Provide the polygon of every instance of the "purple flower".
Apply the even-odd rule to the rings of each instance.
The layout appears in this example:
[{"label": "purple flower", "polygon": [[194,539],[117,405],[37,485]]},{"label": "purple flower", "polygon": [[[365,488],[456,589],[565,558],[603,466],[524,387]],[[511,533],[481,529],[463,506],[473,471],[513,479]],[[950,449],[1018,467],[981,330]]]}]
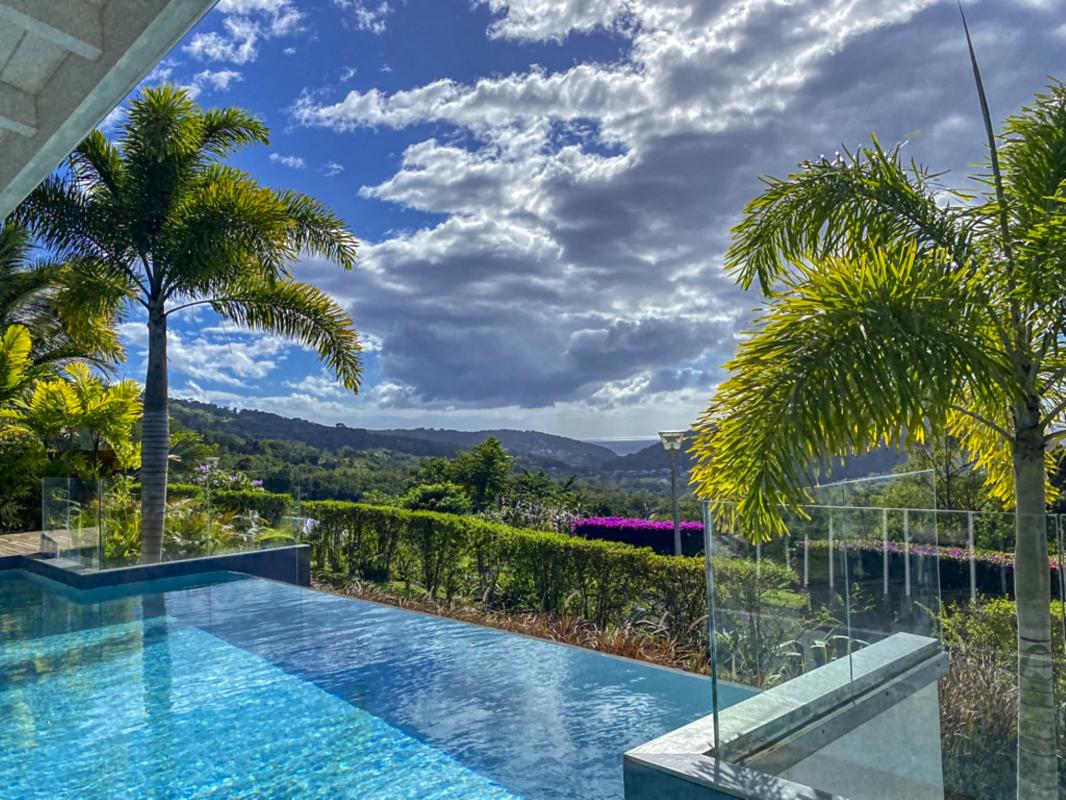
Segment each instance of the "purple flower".
[{"label": "purple flower", "polygon": [[[603,529],[620,531],[624,530],[633,531],[659,531],[672,534],[673,526],[672,520],[647,520],[631,518],[613,517],[592,517],[584,519],[574,519],[571,524],[571,532],[576,533],[587,530]],[[703,531],[702,522],[682,521],[681,526],[682,531]]]}]

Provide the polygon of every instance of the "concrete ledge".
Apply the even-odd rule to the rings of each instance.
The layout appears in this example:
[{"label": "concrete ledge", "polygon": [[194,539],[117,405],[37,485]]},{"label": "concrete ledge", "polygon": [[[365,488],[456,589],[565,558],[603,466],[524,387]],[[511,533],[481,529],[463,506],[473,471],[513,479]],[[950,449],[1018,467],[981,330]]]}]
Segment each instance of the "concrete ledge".
[{"label": "concrete ledge", "polygon": [[946,658],[935,639],[900,632],[853,654],[850,661],[842,658],[723,710],[719,715],[720,742],[714,741],[714,720],[710,715],[627,752],[624,759],[627,800],[656,800],[669,797],[718,798],[786,798],[790,800],[827,800],[835,795],[778,777],[789,769],[930,685],[946,672]]}]

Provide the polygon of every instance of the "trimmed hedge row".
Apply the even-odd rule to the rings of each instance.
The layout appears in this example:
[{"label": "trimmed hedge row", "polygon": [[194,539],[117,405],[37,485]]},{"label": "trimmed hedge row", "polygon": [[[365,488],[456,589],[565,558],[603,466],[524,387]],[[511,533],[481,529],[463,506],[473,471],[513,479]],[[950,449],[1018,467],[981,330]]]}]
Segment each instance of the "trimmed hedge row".
[{"label": "trimmed hedge row", "polygon": [[[471,598],[486,605],[525,610],[578,614],[600,625],[621,624],[637,619],[658,619],[669,633],[687,638],[701,636],[707,607],[703,559],[660,556],[648,549],[568,535],[519,529],[470,517],[335,501],[316,501],[303,504],[303,513],[319,523],[303,539],[312,546],[312,558],[317,567],[366,579],[417,584],[434,596]],[[796,575],[782,566],[739,559],[717,559],[714,567],[719,591],[762,601],[767,594],[794,584]]]},{"label": "trimmed hedge row", "polygon": [[252,510],[272,525],[277,525],[293,507],[293,499],[288,493],[274,493],[258,490],[218,490],[211,493],[212,505],[221,510],[241,514]]},{"label": "trimmed hedge row", "polygon": [[[294,501],[291,495],[284,493],[273,493],[261,490],[212,490],[211,495],[211,504],[218,510],[240,514],[254,511],[272,525],[278,524],[294,507]],[[169,483],[167,489],[168,500],[201,499],[205,497],[204,489],[201,485],[185,483]],[[134,484],[132,488],[135,494],[139,496],[140,484]]]}]

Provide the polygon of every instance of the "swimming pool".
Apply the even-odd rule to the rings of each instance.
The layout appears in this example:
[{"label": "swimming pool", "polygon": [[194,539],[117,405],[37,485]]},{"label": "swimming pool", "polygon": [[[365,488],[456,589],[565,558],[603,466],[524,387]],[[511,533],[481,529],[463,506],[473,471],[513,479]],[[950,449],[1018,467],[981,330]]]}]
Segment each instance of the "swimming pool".
[{"label": "swimming pool", "polygon": [[[165,582],[139,585],[145,593],[122,596],[120,589],[80,595],[28,572],[0,571],[0,798],[85,798],[457,798],[486,799],[622,798],[622,752],[708,713],[710,691],[704,678],[561,645],[261,579],[218,573],[190,588]],[[751,694],[739,687],[724,686],[724,705],[738,702]]]}]

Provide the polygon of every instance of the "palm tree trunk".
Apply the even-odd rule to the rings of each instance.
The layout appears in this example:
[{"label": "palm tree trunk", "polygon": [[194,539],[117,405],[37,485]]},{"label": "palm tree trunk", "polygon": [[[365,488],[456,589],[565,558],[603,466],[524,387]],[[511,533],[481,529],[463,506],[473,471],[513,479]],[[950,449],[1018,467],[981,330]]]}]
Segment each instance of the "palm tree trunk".
[{"label": "palm tree trunk", "polygon": [[1016,502],[1015,586],[1018,629],[1018,682],[1019,686],[1017,792],[1019,800],[1057,797],[1056,724],[1050,626],[1050,577],[1048,563],[1044,454],[1045,446],[1044,433],[1039,422],[1039,404],[1033,399],[1017,413],[1013,453]]},{"label": "palm tree trunk", "polygon": [[161,559],[166,506],[169,442],[168,377],[166,348],[167,318],[161,311],[152,310],[149,321],[149,352],[144,394],[142,433],[141,494],[141,563],[155,563]]}]

